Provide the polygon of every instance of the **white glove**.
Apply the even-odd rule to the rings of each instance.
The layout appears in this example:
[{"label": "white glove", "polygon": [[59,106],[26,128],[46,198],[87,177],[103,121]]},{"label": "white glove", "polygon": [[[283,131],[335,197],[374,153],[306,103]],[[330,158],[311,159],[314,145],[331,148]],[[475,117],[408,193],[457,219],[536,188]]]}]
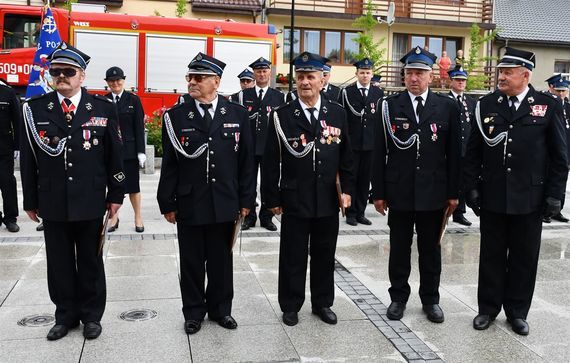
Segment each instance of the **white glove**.
[{"label": "white glove", "polygon": [[139,163],[140,167],[143,168],[146,160],[146,155],[143,153],[138,153],[137,156]]},{"label": "white glove", "polygon": [[14,160],[18,159],[19,157],[19,152],[20,154],[19,150],[15,150],[14,153]]}]

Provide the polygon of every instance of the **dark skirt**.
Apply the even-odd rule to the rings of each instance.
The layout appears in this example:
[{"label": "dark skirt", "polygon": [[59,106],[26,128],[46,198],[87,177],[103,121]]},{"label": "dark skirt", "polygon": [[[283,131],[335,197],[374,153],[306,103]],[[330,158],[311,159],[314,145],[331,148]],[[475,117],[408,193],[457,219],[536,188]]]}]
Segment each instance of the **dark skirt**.
[{"label": "dark skirt", "polygon": [[137,159],[132,159],[128,160],[123,160],[124,165],[125,181],[124,190],[125,194],[132,194],[140,192],[139,177],[139,165]]}]

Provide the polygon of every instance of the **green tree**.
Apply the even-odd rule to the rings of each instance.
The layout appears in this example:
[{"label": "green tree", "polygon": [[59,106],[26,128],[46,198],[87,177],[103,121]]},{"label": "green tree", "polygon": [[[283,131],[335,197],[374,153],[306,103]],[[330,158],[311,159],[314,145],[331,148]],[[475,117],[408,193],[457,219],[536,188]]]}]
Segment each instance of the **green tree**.
[{"label": "green tree", "polygon": [[484,72],[484,63],[493,58],[479,56],[482,48],[484,44],[492,41],[495,37],[497,33],[497,29],[493,30],[487,35],[482,34],[479,26],[475,23],[471,26],[470,35],[471,45],[469,49],[467,61],[464,67],[469,74],[466,87],[467,90],[481,90],[486,89],[485,81],[487,77]]},{"label": "green tree", "polygon": [[378,22],[374,15],[377,9],[373,4],[371,0],[367,0],[363,15],[355,19],[351,27],[362,29],[363,30],[358,32],[354,40],[359,46],[359,52],[356,58],[361,59],[367,57],[373,61],[377,67],[386,62],[385,51],[387,50],[381,46],[386,41],[384,37],[376,42],[373,37],[374,33],[374,28],[378,23]]},{"label": "green tree", "polygon": [[176,8],[175,13],[176,17],[182,18],[188,11],[187,6],[187,0],[177,0],[176,4]]}]

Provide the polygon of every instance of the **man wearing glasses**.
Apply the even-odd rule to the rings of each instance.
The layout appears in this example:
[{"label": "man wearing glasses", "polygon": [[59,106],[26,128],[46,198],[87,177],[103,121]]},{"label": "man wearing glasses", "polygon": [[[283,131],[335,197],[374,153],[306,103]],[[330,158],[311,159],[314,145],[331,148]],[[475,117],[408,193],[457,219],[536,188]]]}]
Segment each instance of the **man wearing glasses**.
[{"label": "man wearing glasses", "polygon": [[88,339],[96,339],[102,331],[100,322],[105,308],[106,298],[106,285],[102,255],[99,251],[99,240],[105,212],[112,218],[122,204],[124,194],[123,183],[125,178],[122,168],[122,144],[118,129],[118,117],[113,102],[102,96],[89,94],[81,86],[85,78],[85,71],[90,57],[64,42],[47,59],[51,62],[49,71],[57,90],[29,100],[23,107],[24,120],[21,141],[21,172],[24,200],[24,209],[31,219],[38,222],[38,214],[42,215],[47,259],[48,285],[51,300],[56,305],[55,318],[56,322],[47,335],[47,340],[56,340],[65,336],[69,330],[78,326],[80,321],[84,323],[83,336]]},{"label": "man wearing glasses", "polygon": [[[161,212],[168,222],[177,224],[180,258],[180,282],[186,334],[194,334],[199,331],[205,315],[226,329],[237,329],[237,323],[231,315],[233,292],[232,249],[233,229],[239,214],[245,218],[254,202],[254,171],[253,148],[247,112],[243,107],[227,100],[217,93],[225,63],[199,52],[190,63],[187,76],[190,101],[174,106],[163,115],[163,161],[157,196]],[[206,273],[208,284],[204,289]]]},{"label": "man wearing glasses", "polygon": [[254,87],[255,85],[255,81],[253,72],[247,68],[237,76],[240,82],[240,86],[241,90],[231,95],[229,98],[232,101],[243,105],[243,90]]}]

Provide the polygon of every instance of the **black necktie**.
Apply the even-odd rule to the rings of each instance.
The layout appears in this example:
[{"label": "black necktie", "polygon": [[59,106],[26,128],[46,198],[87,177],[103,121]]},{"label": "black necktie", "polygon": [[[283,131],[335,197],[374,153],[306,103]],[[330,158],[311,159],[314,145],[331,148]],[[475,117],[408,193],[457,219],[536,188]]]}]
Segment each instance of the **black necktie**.
[{"label": "black necktie", "polygon": [[416,113],[419,119],[424,107],[422,102],[423,100],[424,99],[420,96],[418,96],[414,99],[417,101]]},{"label": "black necktie", "polygon": [[366,98],[366,88],[360,88],[362,96],[362,99],[365,100]]},{"label": "black necktie", "polygon": [[261,89],[259,91],[258,98],[260,105],[263,98],[263,89]]},{"label": "black necktie", "polygon": [[120,98],[117,94],[115,97],[115,102],[118,103],[120,99]]},{"label": "black necktie", "polygon": [[317,124],[317,120],[314,115],[314,111],[317,109],[313,107],[310,107],[306,109],[309,111],[310,115],[310,119],[311,125],[315,126]]},{"label": "black necktie", "polygon": [[516,109],[515,102],[519,101],[517,100],[519,99],[515,96],[512,96],[508,98],[511,103],[510,108],[512,116],[513,115],[516,113]]},{"label": "black necktie", "polygon": [[457,100],[460,106],[462,107],[463,103],[462,102],[462,98],[459,94],[457,97]]},{"label": "black necktie", "polygon": [[204,121],[205,119],[209,128],[212,122],[212,118],[210,113],[209,110],[212,106],[212,104],[207,104],[199,103],[200,107],[204,110],[204,117],[203,115]]}]

